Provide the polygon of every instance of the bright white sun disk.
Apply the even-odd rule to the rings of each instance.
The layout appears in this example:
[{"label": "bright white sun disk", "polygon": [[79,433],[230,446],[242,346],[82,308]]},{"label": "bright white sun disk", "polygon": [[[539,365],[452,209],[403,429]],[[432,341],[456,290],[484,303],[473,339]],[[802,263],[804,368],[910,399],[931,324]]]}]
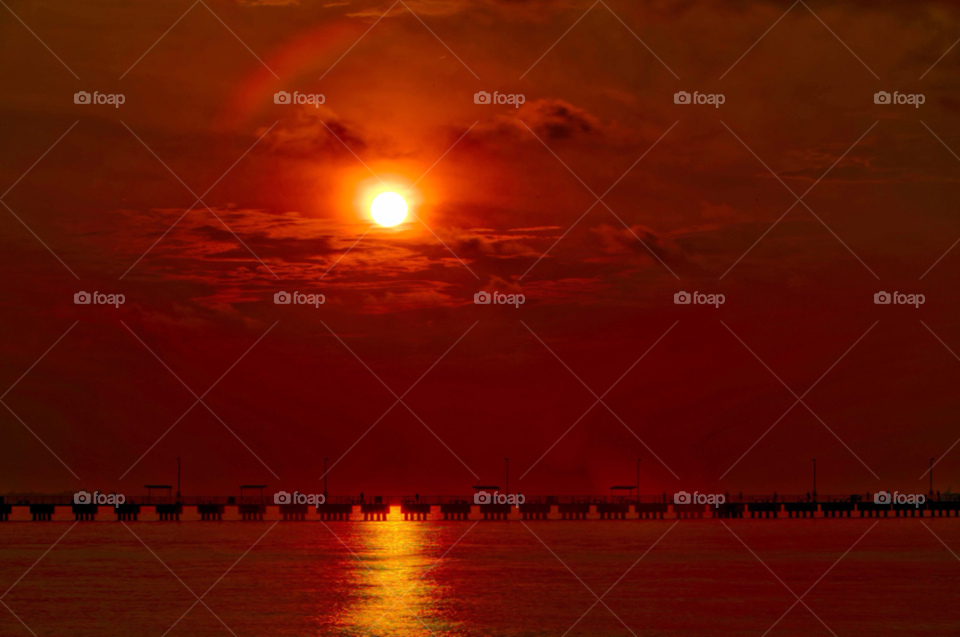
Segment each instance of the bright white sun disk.
[{"label": "bright white sun disk", "polygon": [[396,226],[405,220],[408,209],[407,203],[402,196],[395,192],[383,192],[375,197],[371,205],[370,211],[374,221],[380,225],[386,227]]}]

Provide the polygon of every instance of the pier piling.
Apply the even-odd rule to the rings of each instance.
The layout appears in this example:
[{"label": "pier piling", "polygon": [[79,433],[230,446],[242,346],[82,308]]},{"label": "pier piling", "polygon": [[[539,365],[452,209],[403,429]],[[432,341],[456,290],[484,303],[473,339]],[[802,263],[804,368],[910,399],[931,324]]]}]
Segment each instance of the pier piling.
[{"label": "pier piling", "polygon": [[551,504],[535,503],[525,503],[519,505],[518,508],[521,514],[522,520],[547,520],[551,510]]},{"label": "pier piling", "polygon": [[224,505],[214,504],[197,504],[197,510],[201,517],[201,521],[222,521],[224,509]]},{"label": "pier piling", "polygon": [[242,521],[263,521],[266,509],[266,505],[248,504],[241,504],[237,507]]},{"label": "pier piling", "polygon": [[464,502],[459,503],[441,504],[440,508],[444,520],[451,520],[458,521],[469,520],[469,516],[471,512],[471,504]]},{"label": "pier piling", "polygon": [[361,509],[364,521],[372,520],[375,521],[387,521],[390,508],[390,504],[362,504]]},{"label": "pier piling", "polygon": [[401,512],[403,515],[405,521],[425,521],[429,519],[431,512],[431,505],[427,504],[411,503],[404,503],[401,507]]},{"label": "pier piling", "polygon": [[155,507],[155,511],[159,517],[159,521],[179,521],[183,506],[180,504],[157,504]]}]

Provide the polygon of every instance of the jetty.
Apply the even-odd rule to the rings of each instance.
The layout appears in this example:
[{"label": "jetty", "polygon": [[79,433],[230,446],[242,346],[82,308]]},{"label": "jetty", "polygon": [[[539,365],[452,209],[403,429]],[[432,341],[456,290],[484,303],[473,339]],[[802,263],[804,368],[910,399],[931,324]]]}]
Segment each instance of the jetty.
[{"label": "jetty", "polygon": [[329,496],[323,504],[309,505],[300,503],[276,504],[272,495],[206,496],[149,495],[127,497],[117,506],[74,502],[73,495],[0,495],[0,522],[103,521],[141,522],[273,522],[373,522],[394,521],[417,522],[476,521],[604,521],[617,522],[667,520],[739,519],[765,520],[960,517],[960,495],[929,496],[922,504],[887,503],[879,504],[861,495],[809,497],[803,496],[731,496],[723,504],[675,503],[669,495],[617,496],[526,496],[522,504],[477,503],[473,496],[376,496],[364,499],[356,496]]}]

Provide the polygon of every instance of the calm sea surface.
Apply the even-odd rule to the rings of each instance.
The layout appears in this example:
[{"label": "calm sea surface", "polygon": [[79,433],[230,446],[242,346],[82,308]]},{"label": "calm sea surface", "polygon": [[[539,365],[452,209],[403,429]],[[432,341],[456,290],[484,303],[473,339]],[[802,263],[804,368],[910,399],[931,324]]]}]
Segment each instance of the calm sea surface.
[{"label": "calm sea surface", "polygon": [[[253,636],[376,635],[561,636],[764,635],[797,635],[960,635],[960,562],[938,539],[960,554],[960,519],[871,520],[789,520],[671,521],[498,522],[169,523],[0,523],[0,596],[0,635],[151,636],[249,635]],[[69,528],[69,533],[37,563],[38,558]]]}]

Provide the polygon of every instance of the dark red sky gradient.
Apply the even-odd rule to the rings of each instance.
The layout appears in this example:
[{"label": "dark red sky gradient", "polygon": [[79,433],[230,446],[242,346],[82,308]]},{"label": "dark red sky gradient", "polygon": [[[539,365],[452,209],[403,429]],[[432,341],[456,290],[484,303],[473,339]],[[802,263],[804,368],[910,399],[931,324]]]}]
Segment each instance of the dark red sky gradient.
[{"label": "dark red sky gradient", "polygon": [[[952,2],[803,4],[775,3],[597,3],[568,0],[404,0],[375,24],[390,2],[208,2],[190,3],[9,3],[63,64],[8,11],[0,10],[0,194],[11,211],[0,209],[3,344],[1,394],[77,321],[76,326],[2,399],[0,491],[112,489],[138,494],[143,483],[172,482],[180,455],[187,493],[234,493],[241,482],[318,491],[324,456],[339,462],[329,475],[331,493],[465,493],[473,483],[502,484],[504,457],[511,458],[511,490],[532,493],[603,493],[611,484],[632,484],[638,456],[644,493],[691,489],[794,493],[811,489],[811,458],[818,458],[820,493],[927,490],[921,474],[960,438],[957,390],[960,374],[957,290],[960,248],[944,254],[960,236],[958,49],[933,66],[960,34],[960,11]],[[396,230],[373,228],[353,204],[372,174],[417,186],[419,219]],[[936,488],[960,487],[960,447],[936,465]],[[124,293],[122,309],[73,304],[77,290]],[[520,309],[473,304],[480,289],[524,293]],[[324,293],[321,309],[273,304],[277,290]],[[723,293],[722,308],[674,305],[677,290]],[[279,90],[325,94],[322,108],[273,104]],[[121,108],[73,104],[79,90],[125,94]],[[880,290],[925,294],[922,308],[873,304]],[[722,107],[674,105],[674,92],[724,93]],[[922,107],[873,104],[880,90],[925,94]],[[474,105],[474,92],[524,93],[524,106]],[[199,396],[236,363],[203,400],[154,446],[196,399],[137,337]],[[816,382],[811,391],[730,471],[736,462]],[[211,185],[200,204],[138,260]],[[809,194],[768,231],[811,185]],[[616,182],[604,200],[572,226]]]}]

